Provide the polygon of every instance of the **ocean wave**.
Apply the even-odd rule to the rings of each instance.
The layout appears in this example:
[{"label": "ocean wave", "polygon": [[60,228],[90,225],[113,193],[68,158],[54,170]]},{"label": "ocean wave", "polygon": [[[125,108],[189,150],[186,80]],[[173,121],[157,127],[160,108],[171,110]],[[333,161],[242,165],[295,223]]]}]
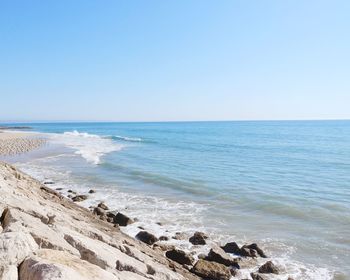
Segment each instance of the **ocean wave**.
[{"label": "ocean wave", "polygon": [[130,142],[141,142],[144,140],[141,138],[135,137],[131,137],[121,136],[115,135],[117,136],[111,136],[112,139],[116,140],[120,140]]},{"label": "ocean wave", "polygon": [[73,131],[69,131],[62,134],[51,134],[49,135],[53,142],[65,145],[65,146],[75,150],[75,154],[79,155],[84,158],[88,162],[94,164],[100,164],[101,160],[101,157],[108,153],[122,149],[123,146],[115,143],[110,139],[105,138],[97,135],[91,134],[84,132],[79,132],[75,130]]}]

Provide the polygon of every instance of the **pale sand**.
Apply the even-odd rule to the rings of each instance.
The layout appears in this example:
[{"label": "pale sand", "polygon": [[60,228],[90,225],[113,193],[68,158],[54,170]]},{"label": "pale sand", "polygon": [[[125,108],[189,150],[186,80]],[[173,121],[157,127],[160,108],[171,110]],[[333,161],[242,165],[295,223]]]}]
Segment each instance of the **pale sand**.
[{"label": "pale sand", "polygon": [[0,129],[0,155],[5,156],[17,155],[23,153],[28,152],[41,147],[46,143],[46,139],[38,138],[35,133],[28,133],[1,131]]}]

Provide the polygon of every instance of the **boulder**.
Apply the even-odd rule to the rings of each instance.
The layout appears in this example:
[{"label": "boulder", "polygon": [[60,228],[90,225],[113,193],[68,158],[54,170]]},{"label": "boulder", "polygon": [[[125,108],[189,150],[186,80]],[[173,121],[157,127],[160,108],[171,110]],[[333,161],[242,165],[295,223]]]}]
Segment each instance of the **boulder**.
[{"label": "boulder", "polygon": [[91,194],[97,192],[95,191],[96,190],[90,189],[88,193]]},{"label": "boulder", "polygon": [[279,274],[279,269],[270,261],[267,262],[259,268],[259,273],[269,274],[271,273],[275,274]]},{"label": "boulder", "polygon": [[158,238],[157,238],[152,234],[146,231],[141,231],[136,235],[136,239],[137,239],[149,245],[151,245],[158,241]]},{"label": "boulder", "polygon": [[105,211],[101,208],[99,207],[95,207],[93,210],[93,214],[97,215],[98,216],[104,216],[102,215],[106,216],[106,215]]},{"label": "boulder", "polygon": [[71,199],[75,202],[80,202],[85,200],[89,197],[86,195],[77,195],[75,196]]},{"label": "boulder", "polygon": [[77,257],[71,255],[66,252],[45,249],[39,251],[37,255],[29,257],[20,265],[19,270],[20,280],[60,280],[58,279],[66,280],[97,280],[101,279],[110,280],[116,280],[120,278],[106,271],[95,265],[93,265],[88,262],[81,260]]},{"label": "boulder", "polygon": [[134,221],[132,219],[125,215],[119,212],[114,217],[113,219],[114,223],[119,225],[120,226],[126,226],[133,223]]},{"label": "boulder", "polygon": [[189,242],[193,244],[194,245],[205,245],[206,243],[206,241],[205,241],[208,237],[202,232],[195,232],[193,236],[189,238]]},{"label": "boulder", "polygon": [[267,257],[263,251],[256,243],[253,243],[249,245],[245,245],[241,248],[250,248],[248,249],[253,250],[257,252],[259,256],[263,258],[267,258]]},{"label": "boulder", "polygon": [[0,235],[0,265],[17,265],[22,262],[25,258],[34,252],[39,248],[37,244],[31,235],[27,233],[21,232],[5,232]]},{"label": "boulder", "polygon": [[239,255],[241,254],[241,250],[239,246],[238,246],[236,242],[228,242],[230,243],[226,243],[223,247],[220,247],[227,253],[229,253]]},{"label": "boulder", "polygon": [[192,265],[194,261],[194,259],[191,255],[187,254],[183,251],[178,249],[173,249],[166,252],[166,257],[180,264],[184,265]]},{"label": "boulder", "polygon": [[98,205],[98,207],[104,210],[109,210],[108,206],[104,203],[102,202],[101,201]]},{"label": "boulder", "polygon": [[246,257],[256,258],[257,256],[257,252],[253,249],[247,248],[249,247],[242,246],[241,250],[240,251],[240,255]]},{"label": "boulder", "polygon": [[216,262],[222,264],[226,266],[233,266],[237,268],[240,268],[236,260],[224,252],[224,250],[219,247],[217,247],[211,249],[206,259],[206,260]]},{"label": "boulder", "polygon": [[160,236],[159,239],[161,241],[167,241],[170,239],[166,236]]},{"label": "boulder", "polygon": [[219,280],[228,280],[231,278],[231,274],[230,269],[225,266],[226,265],[199,259],[191,271],[195,274],[201,277],[206,279]]}]

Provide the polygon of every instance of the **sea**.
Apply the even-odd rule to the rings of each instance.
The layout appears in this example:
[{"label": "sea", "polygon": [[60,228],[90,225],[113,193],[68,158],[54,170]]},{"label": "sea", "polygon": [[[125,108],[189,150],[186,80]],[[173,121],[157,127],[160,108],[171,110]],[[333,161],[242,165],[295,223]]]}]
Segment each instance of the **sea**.
[{"label": "sea", "polygon": [[[79,193],[86,193],[91,189],[97,191],[81,204],[85,206],[94,205],[103,200],[109,207],[137,219],[136,223],[123,229],[128,234],[134,236],[138,231],[140,226],[155,234],[173,236],[177,231],[190,235],[195,231],[203,231],[209,234],[211,240],[223,244],[228,241],[234,241],[241,245],[253,242],[258,243],[283,272],[268,279],[333,279],[337,280],[350,279],[350,121],[257,121],[114,123],[45,123],[5,124],[30,126],[32,130],[49,140],[43,148],[24,155],[2,159],[13,163],[21,169],[39,180],[53,182],[52,187],[75,190]],[[189,244],[183,241],[173,240],[186,251]],[[243,272],[235,278],[250,277]]]}]

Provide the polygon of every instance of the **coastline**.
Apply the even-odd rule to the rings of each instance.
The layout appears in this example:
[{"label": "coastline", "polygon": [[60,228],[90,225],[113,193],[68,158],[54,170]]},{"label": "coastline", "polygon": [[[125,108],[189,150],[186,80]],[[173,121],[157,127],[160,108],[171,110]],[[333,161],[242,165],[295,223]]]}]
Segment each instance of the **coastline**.
[{"label": "coastline", "polygon": [[[174,206],[166,201],[157,201],[156,196],[140,197],[136,194],[131,192],[129,197],[121,197],[126,194],[113,181],[113,185],[109,186],[101,182],[97,184],[88,178],[79,179],[72,174],[67,177],[68,173],[61,173],[62,170],[55,168],[61,165],[74,164],[79,168],[88,168],[84,174],[90,177],[90,172],[99,169],[98,165],[94,165],[89,159],[97,156],[98,159],[108,153],[114,147],[109,145],[107,149],[95,150],[96,145],[111,144],[108,136],[99,136],[92,134],[67,131],[61,134],[39,133],[30,136],[46,139],[48,144],[42,149],[33,150],[29,153],[22,153],[23,157],[8,157],[10,163],[15,163],[16,167],[25,172],[46,186],[51,188],[70,200],[77,195],[89,196],[87,200],[75,201],[78,205],[83,206],[99,218],[113,225],[112,221],[108,221],[108,212],[115,210],[129,216],[135,222],[125,227],[120,227],[121,231],[133,238],[143,229],[154,235],[157,239],[166,237],[170,240],[158,240],[164,250],[175,247],[194,257],[196,262],[198,258],[208,257],[210,250],[226,243],[237,241],[239,249],[257,240],[263,249],[277,266],[280,274],[262,274],[260,279],[287,279],[292,276],[292,279],[347,279],[335,276],[331,278],[326,270],[314,270],[318,267],[307,266],[307,262],[302,263],[289,258],[285,258],[279,254],[275,254],[271,247],[260,239],[248,238],[241,234],[228,235],[224,236],[217,231],[213,232],[200,221],[193,219],[199,215],[189,215],[186,220],[179,223],[178,219],[171,222],[172,215],[168,216],[168,209]],[[251,273],[257,273],[259,269],[267,260],[263,258],[248,258],[238,254],[228,254],[235,259],[243,259],[244,263],[239,270],[235,270],[236,275],[231,279],[251,279]],[[193,236],[196,229],[202,231],[209,236],[206,245],[194,245],[189,242],[189,238]],[[135,203],[141,204],[146,203],[148,208],[154,199],[156,209],[152,210],[149,214],[135,211]],[[100,202],[104,202],[111,210],[104,211],[106,215],[100,215],[101,210],[95,210]],[[51,153],[53,143],[54,149],[63,144],[69,149],[60,150],[56,153]],[[195,209],[200,205],[195,204],[187,208],[188,210]],[[174,209],[182,210],[179,214],[186,209],[181,206]],[[86,153],[90,148],[97,154]],[[161,209],[157,210],[162,203],[167,209]],[[107,155],[102,161],[103,165],[108,159]],[[140,204],[138,210],[147,209]],[[88,193],[91,188],[96,193]],[[164,257],[166,250],[160,253]],[[160,246],[152,244],[151,248]],[[283,250],[289,249],[282,246]],[[115,153],[116,157],[121,153]],[[146,200],[151,198],[151,202]]]},{"label": "coastline", "polygon": [[[193,250],[188,251],[169,243],[169,236],[156,236],[140,227],[135,239],[120,230],[137,221],[137,218],[129,218],[121,212],[110,210],[102,200],[98,205],[85,208],[78,204],[88,198],[87,194],[79,194],[70,189],[66,197],[61,194],[62,188],[51,189],[55,182],[40,182],[23,173],[12,165],[0,162],[1,179],[0,184],[1,195],[0,206],[1,213],[0,243],[2,249],[0,255],[1,261],[0,270],[1,279],[37,279],[32,277],[40,274],[40,267],[49,266],[51,273],[65,275],[61,279],[98,279],[102,276],[106,279],[197,279],[210,276],[211,279],[228,280],[235,276],[243,277],[240,270],[253,279],[270,279],[271,275],[283,273],[283,269],[277,268],[271,261],[265,260],[266,256],[257,244],[246,244],[240,247],[234,241],[222,247],[218,243],[211,241],[205,233],[197,232],[191,237],[180,231],[172,237],[173,241],[193,243]],[[2,143],[6,143],[8,152],[2,155],[15,155],[40,148],[47,141],[34,134],[11,132],[2,132]],[[209,252],[199,254],[203,245],[210,246]],[[48,273],[42,279],[51,279]],[[96,190],[89,190],[89,194],[93,194]],[[68,262],[75,262],[73,267]]]}]

